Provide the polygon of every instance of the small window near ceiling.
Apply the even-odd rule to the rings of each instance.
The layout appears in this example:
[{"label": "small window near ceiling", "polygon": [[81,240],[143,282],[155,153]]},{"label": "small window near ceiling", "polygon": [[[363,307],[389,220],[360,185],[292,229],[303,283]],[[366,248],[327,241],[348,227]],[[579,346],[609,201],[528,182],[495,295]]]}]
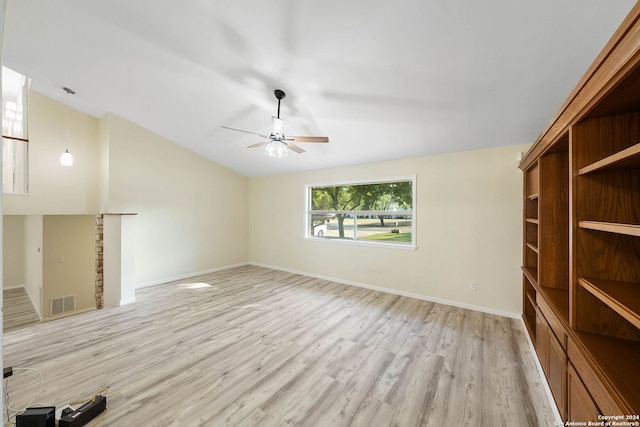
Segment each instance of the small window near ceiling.
[{"label": "small window near ceiling", "polygon": [[305,238],[316,239],[331,242],[364,244],[416,248],[415,207],[415,175],[413,177],[366,181],[362,182],[351,182],[306,186],[307,199]]},{"label": "small window near ceiling", "polygon": [[8,68],[3,66],[2,71],[2,191],[6,194],[28,194],[28,99],[29,79],[22,75]]}]

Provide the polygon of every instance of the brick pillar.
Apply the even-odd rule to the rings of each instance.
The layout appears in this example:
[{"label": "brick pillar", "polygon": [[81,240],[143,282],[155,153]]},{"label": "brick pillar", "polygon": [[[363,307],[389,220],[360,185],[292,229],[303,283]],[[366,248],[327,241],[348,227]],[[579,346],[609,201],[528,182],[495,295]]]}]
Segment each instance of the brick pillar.
[{"label": "brick pillar", "polygon": [[95,242],[96,251],[95,274],[95,293],[96,309],[102,309],[104,305],[104,297],[103,293],[104,287],[104,275],[103,264],[104,266],[103,251],[104,236],[103,231],[103,215],[101,214],[96,215],[96,227]]}]

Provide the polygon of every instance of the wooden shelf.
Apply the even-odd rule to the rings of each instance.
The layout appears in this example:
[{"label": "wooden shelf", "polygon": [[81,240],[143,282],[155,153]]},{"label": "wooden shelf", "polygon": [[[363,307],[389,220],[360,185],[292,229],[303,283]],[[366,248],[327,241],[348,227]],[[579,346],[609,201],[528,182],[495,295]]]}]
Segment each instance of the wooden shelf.
[{"label": "wooden shelf", "polygon": [[522,269],[525,275],[529,281],[531,283],[536,287],[538,286],[537,275],[537,269],[536,269],[529,267],[524,267],[523,265]]},{"label": "wooden shelf", "polygon": [[582,332],[577,332],[578,339],[586,349],[591,359],[595,361],[600,371],[604,373],[609,382],[616,390],[618,395],[626,404],[630,408],[635,411],[640,407],[640,394],[637,387],[640,382],[640,369],[636,368],[638,364],[638,355],[640,355],[640,343],[632,341],[613,338],[601,335]]},{"label": "wooden shelf", "polygon": [[526,294],[528,299],[533,306],[534,307],[536,307],[537,306],[536,301],[536,296],[534,291],[527,291]]},{"label": "wooden shelf", "polygon": [[534,243],[527,242],[526,245],[527,247],[536,253],[538,253],[538,247],[533,244]]},{"label": "wooden shelf", "polygon": [[569,293],[567,289],[560,289],[542,286],[538,286],[539,291],[548,303],[555,309],[557,315],[568,325],[569,321]]},{"label": "wooden shelf", "polygon": [[580,228],[613,233],[633,236],[640,237],[640,225],[615,223],[595,221],[579,221],[579,226]]},{"label": "wooden shelf", "polygon": [[528,330],[530,336],[535,337],[536,333],[535,328],[535,322],[536,324],[535,315],[536,306],[535,299],[535,291],[531,290],[526,291],[526,298],[525,305],[523,308],[523,319],[526,326]]},{"label": "wooden shelf", "polygon": [[525,220],[526,222],[538,225],[539,224],[539,220],[536,218],[526,218]]},{"label": "wooden shelf", "polygon": [[636,327],[640,329],[640,283],[630,282],[624,282],[599,279],[583,278],[579,278],[578,281],[580,285]]},{"label": "wooden shelf", "polygon": [[595,162],[578,170],[578,175],[583,175],[601,170],[625,168],[640,167],[640,143],[639,143],[596,162]]},{"label": "wooden shelf", "polygon": [[536,333],[535,326],[535,315],[533,316],[529,316],[525,314],[523,316],[524,323],[528,331],[530,337],[533,337],[532,341],[535,342]]}]

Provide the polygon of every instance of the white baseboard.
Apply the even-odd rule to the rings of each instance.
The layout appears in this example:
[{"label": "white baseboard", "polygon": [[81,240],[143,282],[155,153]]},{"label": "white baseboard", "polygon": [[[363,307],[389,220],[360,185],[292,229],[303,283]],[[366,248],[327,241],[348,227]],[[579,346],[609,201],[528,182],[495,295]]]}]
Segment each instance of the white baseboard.
[{"label": "white baseboard", "polygon": [[21,285],[3,286],[2,290],[9,290],[23,288],[26,290],[26,286],[23,284],[19,284]]},{"label": "white baseboard", "polygon": [[515,319],[521,319],[521,314],[480,306],[464,303],[458,301],[443,299],[415,293],[403,291],[391,288],[377,286],[359,282],[333,277],[321,275],[290,269],[278,266],[252,262],[244,262],[210,269],[162,279],[143,283],[136,284],[136,289],[141,288],[158,285],[220,271],[247,265],[252,265],[301,275],[339,283],[373,290],[413,298],[452,306]]},{"label": "white baseboard", "polygon": [[452,306],[510,318],[521,319],[521,314],[480,306],[464,303],[457,301],[438,298],[395,289],[377,286],[359,282],[332,277],[314,274],[276,266],[253,262],[249,262],[248,264],[261,267],[268,268],[320,279],[363,288],[416,299],[438,303]]},{"label": "white baseboard", "polygon": [[136,300],[136,298],[134,297],[132,298],[120,300],[119,306],[130,304],[135,302]]},{"label": "white baseboard", "polygon": [[136,289],[164,284],[171,282],[185,279],[197,276],[211,273],[247,265],[250,264],[245,262],[236,264],[219,267],[214,268],[197,272],[187,273],[187,274],[170,277],[152,281],[148,282],[138,283],[135,286]]},{"label": "white baseboard", "polygon": [[94,307],[91,307],[83,309],[64,313],[54,316],[42,318],[42,322],[47,322],[60,319],[79,314],[95,311],[97,309]]},{"label": "white baseboard", "polygon": [[537,356],[534,344],[531,340],[528,330],[522,319],[521,320],[521,324],[532,354],[535,363],[548,399],[554,415],[556,421],[556,425],[564,425],[551,390],[547,380],[543,369]]}]

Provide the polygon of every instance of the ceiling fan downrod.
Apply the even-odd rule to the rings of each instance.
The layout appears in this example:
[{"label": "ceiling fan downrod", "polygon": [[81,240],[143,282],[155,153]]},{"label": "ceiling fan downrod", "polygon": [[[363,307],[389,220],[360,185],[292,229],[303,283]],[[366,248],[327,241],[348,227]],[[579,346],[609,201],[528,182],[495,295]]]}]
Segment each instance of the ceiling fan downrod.
[{"label": "ceiling fan downrod", "polygon": [[277,118],[279,119],[280,113],[280,103],[282,99],[286,96],[286,93],[283,91],[279,89],[276,89],[274,92],[275,96],[278,100]]}]

